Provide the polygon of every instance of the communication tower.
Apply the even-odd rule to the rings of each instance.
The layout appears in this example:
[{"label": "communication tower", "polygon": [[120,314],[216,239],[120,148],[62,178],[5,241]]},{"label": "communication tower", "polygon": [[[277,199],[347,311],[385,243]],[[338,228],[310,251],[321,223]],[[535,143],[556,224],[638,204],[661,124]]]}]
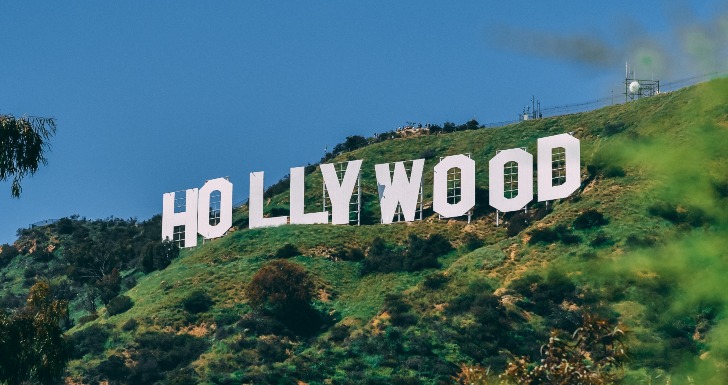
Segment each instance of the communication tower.
[{"label": "communication tower", "polygon": [[635,100],[640,98],[653,96],[659,94],[660,90],[660,84],[659,80],[649,79],[651,80],[643,79],[637,79],[636,72],[633,68],[631,70],[628,63],[626,65],[625,90],[625,101]]}]

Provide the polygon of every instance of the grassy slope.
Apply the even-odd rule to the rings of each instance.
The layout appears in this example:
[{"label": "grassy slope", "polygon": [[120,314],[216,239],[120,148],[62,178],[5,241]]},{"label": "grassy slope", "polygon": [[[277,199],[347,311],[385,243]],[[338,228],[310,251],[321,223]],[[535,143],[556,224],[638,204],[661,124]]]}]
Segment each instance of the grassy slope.
[{"label": "grassy slope", "polygon": [[[120,325],[132,318],[142,321],[137,334],[146,330],[185,330],[192,324],[204,324],[210,329],[216,316],[249,312],[243,292],[251,277],[273,252],[286,243],[294,243],[304,255],[293,259],[314,275],[319,285],[331,298],[327,306],[335,311],[341,321],[359,328],[369,327],[381,310],[385,294],[393,292],[419,293],[422,300],[418,309],[424,314],[437,314],[434,304],[445,303],[474,281],[485,280],[498,287],[528,272],[541,272],[549,266],[567,266],[571,275],[598,289],[604,284],[589,271],[602,264],[619,263],[632,254],[625,241],[630,235],[665,240],[678,238],[691,231],[645,213],[654,200],[646,196],[647,192],[661,191],[661,196],[681,198],[680,191],[673,192],[663,184],[671,178],[662,175],[667,166],[651,164],[649,158],[636,158],[630,152],[642,145],[653,148],[659,140],[664,152],[700,133],[695,124],[706,120],[725,132],[728,125],[726,79],[651,98],[586,113],[526,122],[506,127],[393,140],[375,144],[341,156],[336,160],[363,159],[362,184],[365,194],[375,195],[374,164],[417,158],[427,150],[435,151],[436,157],[427,160],[425,170],[425,202],[432,201],[432,168],[440,156],[469,152],[475,160],[478,185],[487,189],[487,161],[500,149],[523,147],[535,155],[536,138],[572,131],[581,140],[583,179],[587,178],[586,167],[602,156],[620,163],[627,174],[622,178],[595,178],[573,199],[556,202],[554,211],[532,227],[543,227],[570,223],[584,210],[597,207],[611,222],[598,231],[614,240],[614,244],[596,249],[587,245],[596,235],[596,229],[577,232],[585,241],[577,245],[528,245],[528,230],[508,239],[504,227],[495,227],[492,213],[468,225],[463,221],[442,221],[432,217],[422,223],[362,226],[288,226],[266,229],[239,229],[226,236],[189,251],[167,268],[144,277],[127,293],[136,304],[130,311],[113,317],[101,317],[93,323],[113,325],[118,335],[108,345],[111,349],[132,338],[131,332],[121,332]],[[365,248],[377,235],[393,241],[403,241],[410,232],[421,235],[436,233],[444,235],[457,245],[465,232],[473,232],[486,241],[486,246],[471,252],[455,252],[442,259],[442,271],[453,278],[443,290],[425,292],[419,283],[430,272],[376,274],[360,277],[358,263],[329,260],[321,256],[325,251],[353,245]],[[648,344],[656,338],[653,332],[642,328],[645,308],[633,299],[614,302],[613,308],[622,314],[622,322],[632,327],[636,334],[632,344]],[[205,289],[217,302],[212,311],[197,318],[189,318],[179,305],[182,298],[197,288]],[[306,178],[309,208],[314,211],[320,195],[321,177],[318,171]],[[197,361],[198,369],[203,372],[207,361],[227,353],[224,346],[214,341],[212,348]],[[726,162],[722,155],[716,153],[716,158],[706,166],[715,178],[724,178]],[[602,130],[611,124],[622,124],[625,130],[612,136],[601,135]],[[287,196],[281,195],[273,198],[268,208],[287,205]],[[71,366],[73,372],[97,360],[74,361]],[[635,376],[645,376],[641,368],[631,368]],[[235,213],[237,221],[246,216],[245,210]],[[676,170],[683,168],[677,159],[671,166]],[[588,253],[596,253],[593,260],[582,259]],[[698,196],[691,204],[704,205]],[[74,332],[88,325],[75,327]],[[212,340],[213,332],[205,335]]]}]

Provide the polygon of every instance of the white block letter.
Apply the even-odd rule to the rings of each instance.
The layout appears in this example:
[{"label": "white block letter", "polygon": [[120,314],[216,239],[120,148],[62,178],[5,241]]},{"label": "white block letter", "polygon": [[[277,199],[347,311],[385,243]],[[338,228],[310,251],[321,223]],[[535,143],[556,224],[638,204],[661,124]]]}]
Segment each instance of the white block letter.
[{"label": "white block letter", "polygon": [[[580,141],[576,138],[568,134],[557,135],[538,139],[537,143],[538,149],[537,153],[538,201],[544,201],[565,198],[578,189],[581,183],[580,176]],[[556,186],[553,185],[552,167],[552,152],[554,148],[563,148],[565,152],[565,180],[563,184]]]},{"label": "white block letter", "polygon": [[313,213],[305,213],[305,172],[304,167],[290,168],[290,224],[307,224],[328,223],[328,212],[326,211]]},{"label": "white block letter", "polygon": [[[521,149],[509,149],[499,153],[489,161],[489,195],[490,205],[501,212],[508,212],[520,210],[533,199],[533,156],[527,152]],[[507,162],[516,162],[518,165],[518,195],[512,198],[505,198],[504,194],[505,190],[504,167]]]},{"label": "white block letter", "polygon": [[189,189],[185,191],[185,203],[186,211],[175,213],[175,192],[163,194],[162,236],[162,240],[167,239],[174,240],[174,227],[179,226],[185,226],[185,237],[184,247],[193,247],[197,245],[197,226],[198,222],[197,217],[197,206],[198,189]]},{"label": "white block letter", "polygon": [[272,227],[282,225],[287,223],[287,216],[264,218],[263,215],[264,171],[250,173],[250,186],[249,209],[249,228]]},{"label": "white block letter", "polygon": [[[198,231],[204,238],[209,239],[222,237],[232,225],[232,195],[233,187],[232,183],[223,178],[216,178],[205,183],[198,193]],[[220,222],[214,226],[210,224],[210,220],[209,216],[210,210],[210,198],[213,191],[220,191]]]},{"label": "white block letter", "polygon": [[424,163],[425,159],[412,160],[412,168],[410,178],[408,179],[403,161],[395,163],[394,177],[391,177],[389,164],[379,164],[375,165],[376,178],[377,179],[382,219],[382,223],[387,224],[391,224],[398,204],[401,206],[404,217],[407,222],[414,221],[416,212],[419,194],[421,188]]},{"label": "white block letter", "polygon": [[[475,161],[466,156],[461,154],[461,155],[448,156],[441,160],[434,168],[433,199],[433,210],[445,218],[451,218],[465,215],[475,204]],[[454,204],[448,203],[447,199],[448,185],[448,179],[447,174],[449,170],[454,168],[460,169],[460,190],[461,198],[459,202]]]},{"label": "white block letter", "polygon": [[332,208],[332,224],[349,224],[349,205],[354,187],[359,176],[362,160],[355,160],[347,163],[347,166],[342,183],[340,185],[335,168],[333,164],[321,164],[321,170],[325,185],[326,190],[330,199]]}]

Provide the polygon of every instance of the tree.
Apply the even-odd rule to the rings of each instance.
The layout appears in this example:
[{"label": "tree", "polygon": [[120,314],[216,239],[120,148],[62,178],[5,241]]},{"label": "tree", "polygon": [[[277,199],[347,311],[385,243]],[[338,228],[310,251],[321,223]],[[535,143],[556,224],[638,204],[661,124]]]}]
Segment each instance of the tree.
[{"label": "tree", "polygon": [[69,358],[68,344],[63,334],[60,324],[67,315],[67,302],[52,299],[49,282],[41,281],[31,287],[28,297],[26,306],[9,316],[0,312],[0,382],[14,384],[29,382],[45,384],[53,384],[58,382],[64,370]]},{"label": "tree", "polygon": [[179,249],[176,243],[168,240],[162,241],[152,241],[147,243],[142,250],[141,254],[142,258],[141,262],[144,273],[149,273],[156,270],[161,270],[167,267],[171,262],[171,261],[179,256]]},{"label": "tree", "polygon": [[298,309],[308,309],[313,298],[314,284],[304,269],[298,265],[284,260],[275,260],[260,268],[248,286],[246,292],[250,305],[254,308],[260,310],[267,310],[277,315]]},{"label": "tree", "polygon": [[315,292],[315,286],[313,281],[302,267],[286,260],[274,260],[261,267],[246,288],[246,294],[249,304],[260,315],[273,318],[272,322],[277,321],[291,332],[297,335],[311,335],[331,323],[332,318],[322,313],[312,306]]},{"label": "tree", "polygon": [[55,134],[56,126],[54,118],[28,117],[16,118],[12,115],[0,115],[0,181],[6,181],[12,177],[11,193],[12,197],[19,197],[22,189],[20,183],[25,176],[32,175],[37,171],[39,165],[48,163],[43,153],[50,147],[47,142],[49,138]]}]

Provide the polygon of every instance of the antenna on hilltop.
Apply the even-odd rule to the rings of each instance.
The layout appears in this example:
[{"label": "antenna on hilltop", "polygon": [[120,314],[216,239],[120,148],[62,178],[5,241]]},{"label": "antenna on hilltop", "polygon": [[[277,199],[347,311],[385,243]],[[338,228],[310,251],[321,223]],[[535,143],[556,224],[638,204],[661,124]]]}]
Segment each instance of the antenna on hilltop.
[{"label": "antenna on hilltop", "polygon": [[652,96],[659,94],[660,80],[654,80],[654,74],[653,72],[650,80],[642,79],[637,78],[635,67],[630,70],[629,62],[626,62],[625,93],[625,99],[627,102],[631,100],[639,99],[639,98]]}]

